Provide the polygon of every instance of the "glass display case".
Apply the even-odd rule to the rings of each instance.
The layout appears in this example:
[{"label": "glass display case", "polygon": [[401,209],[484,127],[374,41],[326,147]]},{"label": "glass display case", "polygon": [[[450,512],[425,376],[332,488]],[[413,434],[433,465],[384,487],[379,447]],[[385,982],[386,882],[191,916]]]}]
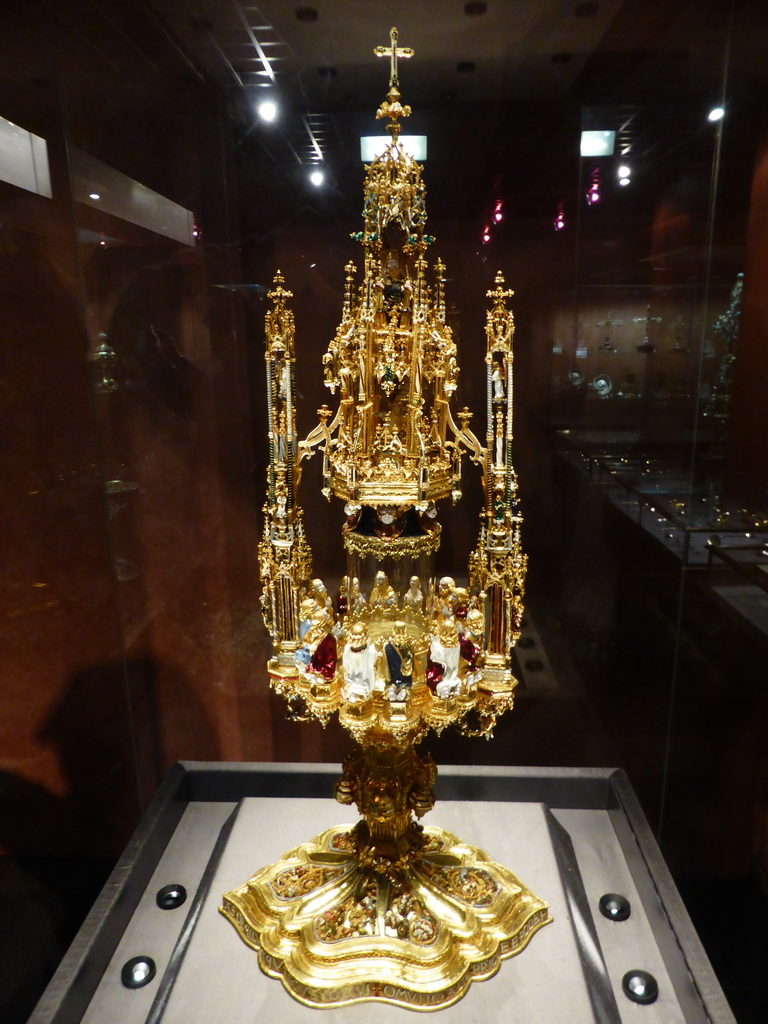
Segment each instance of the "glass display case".
[{"label": "glass display case", "polygon": [[[0,13],[0,292],[3,536],[0,594],[3,652],[1,913],[0,1018],[25,1022],[158,789],[177,761],[339,763],[352,744],[338,723],[308,725],[269,690],[258,549],[264,534],[263,494],[269,459],[264,323],[275,273],[282,272],[296,318],[297,437],[307,437],[328,397],[321,361],[342,317],[347,263],[359,254],[361,139],[380,134],[381,78],[371,51],[396,26],[415,57],[402,61],[410,133],[427,138],[423,167],[434,253],[448,269],[444,314],[463,370],[452,403],[482,424],[486,399],[485,296],[501,270],[515,319],[514,451],[528,569],[520,642],[514,651],[515,708],[496,723],[494,742],[443,733],[427,745],[436,762],[485,770],[621,768],[627,775],[739,1024],[762,1021],[768,874],[768,739],[764,549],[768,530],[768,365],[766,351],[768,239],[768,8],[758,0],[630,0],[451,3],[245,3],[240,0],[30,0],[5,4]],[[476,539],[481,480],[465,472],[462,502],[444,522],[441,545],[427,565],[403,562],[391,586],[405,594],[412,575],[436,582],[467,562]],[[331,497],[305,518],[316,571],[334,593],[345,572],[370,594],[376,567],[342,549],[343,502]],[[321,458],[304,469],[301,490],[322,490]]]}]

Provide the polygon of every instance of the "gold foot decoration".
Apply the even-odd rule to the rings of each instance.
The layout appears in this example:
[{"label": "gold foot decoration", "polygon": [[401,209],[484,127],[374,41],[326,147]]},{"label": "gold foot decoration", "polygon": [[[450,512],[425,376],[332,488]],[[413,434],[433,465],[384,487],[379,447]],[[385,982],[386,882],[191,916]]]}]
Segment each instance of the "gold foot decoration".
[{"label": "gold foot decoration", "polygon": [[529,892],[511,872],[490,860],[482,850],[462,844],[456,836],[435,828],[426,829],[421,861],[389,877],[359,864],[354,848],[354,830],[349,827],[332,828],[286,854],[282,861],[257,873],[248,883],[225,895],[222,911],[249,945],[258,950],[261,969],[271,977],[278,978],[297,1000],[314,1007],[332,1007],[374,999],[425,1011],[448,1006],[461,998],[473,980],[483,980],[495,974],[502,959],[522,951],[536,930],[550,921],[546,904]]},{"label": "gold foot decoration", "polygon": [[262,869],[244,885],[224,895],[221,910],[246,942],[258,951],[260,967],[268,976],[279,978],[294,997],[308,1006],[333,1007],[373,999],[427,1011],[450,1005],[463,997],[471,982],[490,978],[503,960],[521,951],[536,931],[551,920],[546,906],[507,869],[489,859],[485,851],[463,844],[455,835],[436,828],[423,828],[411,818],[410,807],[423,814],[430,806],[434,766],[429,758],[420,759],[413,750],[362,750],[348,759],[336,790],[343,803],[353,798],[366,817],[358,825],[331,828],[289,852],[276,864]]}]

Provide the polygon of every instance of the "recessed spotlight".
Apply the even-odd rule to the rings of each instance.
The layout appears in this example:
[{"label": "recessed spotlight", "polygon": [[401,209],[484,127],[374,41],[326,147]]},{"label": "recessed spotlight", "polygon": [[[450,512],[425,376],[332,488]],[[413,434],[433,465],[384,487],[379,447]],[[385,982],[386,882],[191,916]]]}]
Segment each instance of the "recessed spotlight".
[{"label": "recessed spotlight", "polygon": [[318,187],[322,185],[324,181],[324,175],[322,171],[318,169],[315,169],[309,173],[309,181],[313,186]]},{"label": "recessed spotlight", "polygon": [[186,901],[187,895],[187,891],[183,885],[171,883],[160,888],[156,895],[156,902],[159,908],[165,910],[170,910],[178,908]]},{"label": "recessed spotlight", "polygon": [[136,956],[127,961],[123,966],[121,973],[122,984],[127,988],[134,989],[141,988],[153,980],[156,974],[156,964],[150,956]]},{"label": "recessed spotlight", "polygon": [[606,893],[600,898],[599,905],[600,912],[609,920],[620,922],[627,920],[631,914],[631,907],[629,901],[623,895],[612,893]]},{"label": "recessed spotlight", "polygon": [[92,200],[100,200],[101,198],[100,194],[96,192],[91,192],[88,197]]},{"label": "recessed spotlight", "polygon": [[724,117],[725,112],[723,107],[718,106],[712,109],[708,114],[708,120],[712,122],[716,122],[720,120]]},{"label": "recessed spotlight", "polygon": [[629,167],[625,165],[620,165],[617,170],[617,175],[621,178],[627,178],[631,175],[631,171]]},{"label": "recessed spotlight", "polygon": [[619,179],[619,185],[622,186],[626,186],[630,184],[630,178],[625,176]]},{"label": "recessed spotlight", "polygon": [[658,998],[659,990],[657,981],[651,974],[643,970],[634,970],[626,973],[622,979],[622,988],[626,996],[635,1003],[648,1004],[652,1003]]},{"label": "recessed spotlight", "polygon": [[257,112],[260,118],[267,123],[271,123],[276,120],[278,112],[278,107],[276,101],[269,99],[265,99],[260,102],[257,108]]}]

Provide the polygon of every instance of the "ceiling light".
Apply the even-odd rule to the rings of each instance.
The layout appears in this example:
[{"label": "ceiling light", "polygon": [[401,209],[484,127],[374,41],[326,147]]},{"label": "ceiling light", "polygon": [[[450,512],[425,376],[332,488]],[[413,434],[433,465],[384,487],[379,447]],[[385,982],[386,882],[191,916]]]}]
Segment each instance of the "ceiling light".
[{"label": "ceiling light", "polygon": [[324,176],[323,172],[319,169],[314,169],[309,176],[309,181],[313,186],[318,187],[323,184],[324,180]]},{"label": "ceiling light", "polygon": [[630,178],[626,176],[624,176],[619,179],[619,185],[622,186],[627,186],[630,182]]},{"label": "ceiling light", "polygon": [[631,169],[625,165],[620,165],[617,170],[617,174],[619,178],[628,178],[631,173]]},{"label": "ceiling light", "polygon": [[723,107],[718,106],[709,111],[708,120],[712,122],[716,122],[723,118],[725,112]]},{"label": "ceiling light", "polygon": [[276,102],[269,99],[261,101],[257,108],[257,113],[262,120],[268,123],[275,121],[278,113],[278,108]]},{"label": "ceiling light", "polygon": [[100,200],[101,197],[99,193],[95,192],[91,192],[88,197],[92,200]]},{"label": "ceiling light", "polygon": [[615,143],[615,131],[611,130],[588,130],[581,132],[581,136],[580,153],[582,157],[609,156],[613,154]]},{"label": "ceiling light", "polygon": [[592,173],[590,189],[587,192],[585,197],[588,205],[594,205],[600,201],[600,185],[599,187],[600,175],[599,171],[596,167]]}]

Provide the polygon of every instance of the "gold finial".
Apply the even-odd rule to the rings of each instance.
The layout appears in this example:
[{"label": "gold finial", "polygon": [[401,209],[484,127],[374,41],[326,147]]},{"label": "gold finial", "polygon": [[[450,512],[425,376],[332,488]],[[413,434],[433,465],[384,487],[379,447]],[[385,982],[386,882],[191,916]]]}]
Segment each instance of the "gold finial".
[{"label": "gold finial", "polygon": [[293,293],[283,287],[285,280],[282,272],[278,270],[273,278],[274,288],[267,293],[268,298],[277,300],[279,302],[288,298],[293,298]]},{"label": "gold finial", "polygon": [[399,85],[397,64],[398,58],[409,58],[413,56],[414,52],[412,48],[397,46],[398,33],[396,28],[392,27],[390,34],[391,43],[390,47],[379,46],[375,47],[373,52],[377,56],[390,56],[390,88],[395,88]]},{"label": "gold finial", "polygon": [[514,290],[504,288],[505,281],[502,272],[498,271],[495,277],[496,288],[486,292],[487,297],[495,300],[495,306],[497,307],[503,304],[504,299],[514,296]]}]

